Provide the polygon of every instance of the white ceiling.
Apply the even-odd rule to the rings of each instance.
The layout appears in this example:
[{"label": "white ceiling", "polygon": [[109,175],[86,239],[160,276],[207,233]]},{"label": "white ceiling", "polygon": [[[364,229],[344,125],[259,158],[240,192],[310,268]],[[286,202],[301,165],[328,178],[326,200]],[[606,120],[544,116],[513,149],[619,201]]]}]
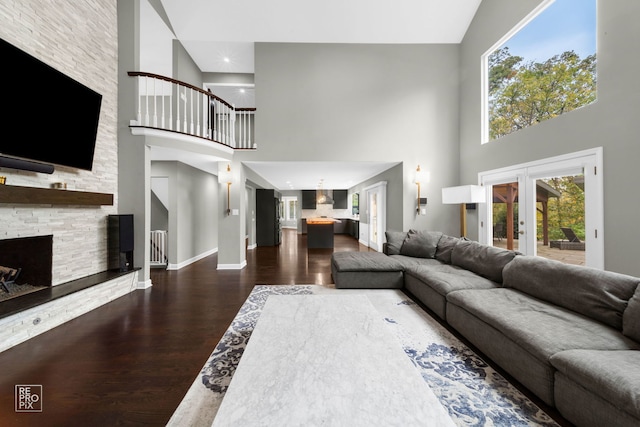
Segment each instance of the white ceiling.
[{"label": "white ceiling", "polygon": [[244,0],[238,1],[204,0],[151,0],[152,4],[161,1],[174,33],[185,47],[201,70],[205,72],[253,72],[253,44],[257,42],[398,44],[433,43],[460,43],[481,1],[481,0],[351,0],[325,0],[321,1],[299,0]]},{"label": "white ceiling", "polygon": [[[171,40],[178,39],[187,51],[201,71],[215,73],[254,73],[254,46],[256,42],[307,43],[406,44],[460,43],[482,0],[325,0],[321,1],[299,0],[242,0],[238,1],[204,0],[148,0],[141,5],[141,70],[172,77]],[[249,167],[280,190],[316,188],[320,179],[324,179],[324,188],[345,189],[370,178],[395,165],[387,162],[246,162]],[[218,87],[213,92],[236,106],[249,107],[254,106],[254,87],[244,87],[244,93],[240,94],[239,87]],[[198,159],[185,159],[183,154],[179,160],[198,167]],[[168,158],[171,154],[164,152],[157,157]]]}]

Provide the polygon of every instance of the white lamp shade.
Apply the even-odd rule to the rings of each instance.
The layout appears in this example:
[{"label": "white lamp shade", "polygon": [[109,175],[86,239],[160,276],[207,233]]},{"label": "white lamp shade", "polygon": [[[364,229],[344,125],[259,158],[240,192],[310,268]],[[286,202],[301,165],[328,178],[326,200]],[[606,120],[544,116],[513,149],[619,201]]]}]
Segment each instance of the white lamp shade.
[{"label": "white lamp shade", "polygon": [[430,180],[430,174],[428,171],[420,170],[416,172],[415,179],[415,183],[418,184],[424,184],[429,182]]},{"label": "white lamp shade", "polygon": [[226,165],[225,167],[220,169],[218,173],[218,181],[221,185],[222,184],[232,183],[232,173],[229,169],[228,171]]},{"label": "white lamp shade", "polygon": [[442,204],[479,203],[485,203],[486,199],[486,194],[484,186],[472,185],[466,185],[462,186],[442,188]]}]

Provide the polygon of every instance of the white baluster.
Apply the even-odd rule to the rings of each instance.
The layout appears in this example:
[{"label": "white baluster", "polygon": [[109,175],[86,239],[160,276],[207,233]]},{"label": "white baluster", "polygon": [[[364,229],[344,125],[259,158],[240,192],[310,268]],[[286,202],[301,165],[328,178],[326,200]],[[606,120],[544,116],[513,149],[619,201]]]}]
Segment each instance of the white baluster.
[{"label": "white baluster", "polygon": [[248,111],[244,111],[243,114],[243,145],[242,143],[243,148],[248,148],[247,133],[248,115]]},{"label": "white baluster", "polygon": [[223,138],[223,121],[222,123],[223,117],[223,107],[222,109],[223,104],[218,100],[217,102],[219,107],[218,112],[218,116],[219,126],[217,132],[217,139],[215,139],[219,142],[222,142]]},{"label": "white baluster", "polygon": [[235,129],[236,115],[235,106],[234,104],[230,110],[230,145],[235,148],[237,148],[237,145]]},{"label": "white baluster", "polygon": [[175,130],[178,131],[180,130],[180,115],[179,111],[180,111],[179,107],[180,97],[180,86],[176,84],[175,86],[176,88],[176,100],[175,98],[176,104],[176,125]]},{"label": "white baluster", "polygon": [[200,92],[196,92],[196,108],[197,112],[196,117],[196,135],[201,136],[202,136],[200,130],[200,107],[199,109],[200,103]]},{"label": "white baluster", "polygon": [[173,117],[172,113],[173,113],[172,109],[173,99],[173,91],[172,93],[173,88],[173,84],[169,82],[167,82],[167,83],[169,87],[167,98],[168,97],[169,112],[168,116],[169,130],[174,130],[172,129],[173,121]]},{"label": "white baluster", "polygon": [[188,133],[192,135],[193,135],[194,126],[193,117],[193,91],[190,87],[189,90],[189,98],[188,96],[189,102],[189,111],[190,109],[189,116],[189,128]]},{"label": "white baluster", "polygon": [[157,107],[157,102],[158,96],[157,98],[156,83],[156,78],[153,78],[153,105],[154,109],[153,116],[153,127],[157,127],[158,126]]},{"label": "white baluster", "polygon": [[162,90],[161,91],[162,109],[161,128],[166,130],[165,123],[165,91],[166,83],[163,79],[161,86]]},{"label": "white baluster", "polygon": [[137,115],[136,122],[137,120],[137,125],[141,125],[142,124],[141,119],[141,108],[142,102],[141,85],[142,87],[141,81],[141,77],[137,76],[137,88],[138,96]]},{"label": "white baluster", "polygon": [[182,132],[187,133],[188,127],[188,119],[187,98],[187,90],[185,86],[184,92],[184,96],[183,115],[184,118],[183,123],[183,127]]},{"label": "white baluster", "polygon": [[208,95],[206,98],[207,106],[207,112],[206,112],[208,120],[207,121],[207,134],[208,138],[213,139],[212,132],[212,125],[213,117],[211,109],[211,97],[210,99]]},{"label": "white baluster", "polygon": [[220,117],[221,123],[220,133],[219,138],[220,136],[219,142],[223,143],[224,145],[226,132],[225,129],[225,122],[226,104],[225,106],[222,102],[220,103],[221,107],[221,119]]},{"label": "white baluster", "polygon": [[145,94],[146,102],[145,121],[144,126],[149,126],[150,121],[149,112],[149,104],[148,83],[148,78],[149,77],[145,76]]}]

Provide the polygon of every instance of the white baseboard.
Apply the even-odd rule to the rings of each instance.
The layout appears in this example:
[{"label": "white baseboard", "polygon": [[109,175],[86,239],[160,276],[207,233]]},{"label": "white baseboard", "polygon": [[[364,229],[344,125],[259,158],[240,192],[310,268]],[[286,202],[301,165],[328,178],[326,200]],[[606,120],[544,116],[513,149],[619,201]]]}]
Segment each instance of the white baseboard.
[{"label": "white baseboard", "polygon": [[218,264],[217,266],[217,270],[239,270],[244,268],[247,264],[246,260],[245,259],[242,263],[238,264]]},{"label": "white baseboard", "polygon": [[152,282],[149,278],[148,280],[142,281],[137,282],[137,286],[136,289],[146,289],[152,286]]},{"label": "white baseboard", "polygon": [[173,264],[169,263],[166,270],[178,270],[191,264],[213,254],[218,252],[218,248],[215,248],[184,261],[177,264]]}]

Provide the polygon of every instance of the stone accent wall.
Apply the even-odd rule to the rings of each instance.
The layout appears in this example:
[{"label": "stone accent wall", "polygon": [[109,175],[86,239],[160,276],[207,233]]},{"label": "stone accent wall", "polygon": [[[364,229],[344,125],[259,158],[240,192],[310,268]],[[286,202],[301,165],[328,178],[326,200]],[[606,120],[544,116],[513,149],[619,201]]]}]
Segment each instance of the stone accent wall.
[{"label": "stone accent wall", "polygon": [[[53,176],[0,168],[0,175],[7,177],[7,184],[48,188],[53,182],[67,182],[68,189],[114,193],[116,206],[92,207],[0,204],[0,239],[53,234],[53,285],[107,270],[107,215],[117,213],[117,0],[93,0],[88,2],[73,0],[3,0],[0,4],[0,37],[103,95],[93,168],[91,172],[57,166]],[[65,106],[63,100],[44,99],[38,110],[29,113],[36,115],[33,129],[17,129],[16,143],[25,138],[39,138],[43,144],[61,144],[65,142],[47,139],[46,129],[37,130],[37,114],[46,114],[46,108],[67,108],[69,113],[69,133],[74,131],[74,109],[82,106]],[[46,93],[47,81],[38,81],[34,83]],[[4,131],[8,132],[9,123],[2,123]]]},{"label": "stone accent wall", "polygon": [[5,318],[0,319],[0,353],[33,337],[49,330],[131,292],[136,289],[138,278],[138,271],[134,272],[89,288],[83,291],[74,293]]}]

